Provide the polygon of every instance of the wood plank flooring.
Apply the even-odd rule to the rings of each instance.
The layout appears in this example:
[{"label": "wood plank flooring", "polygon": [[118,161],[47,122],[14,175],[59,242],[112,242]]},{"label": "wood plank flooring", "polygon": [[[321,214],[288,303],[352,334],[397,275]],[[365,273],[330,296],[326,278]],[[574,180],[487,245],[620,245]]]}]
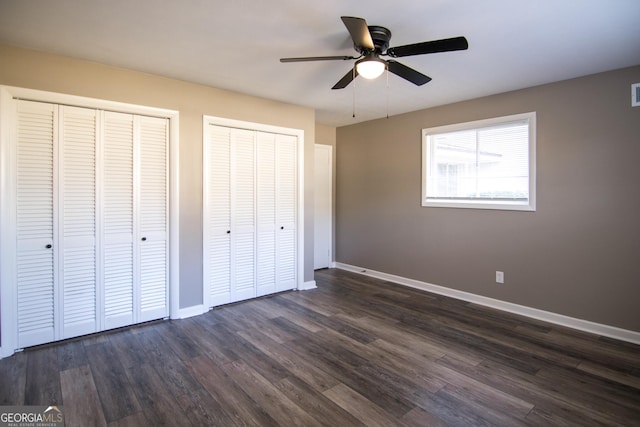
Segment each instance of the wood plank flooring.
[{"label": "wood plank flooring", "polygon": [[63,405],[67,426],[322,426],[640,426],[640,347],[392,284],[340,270],[316,271],[317,290],[285,293],[214,309],[207,314],[183,320],[155,322],[26,350],[0,361],[0,405]]}]

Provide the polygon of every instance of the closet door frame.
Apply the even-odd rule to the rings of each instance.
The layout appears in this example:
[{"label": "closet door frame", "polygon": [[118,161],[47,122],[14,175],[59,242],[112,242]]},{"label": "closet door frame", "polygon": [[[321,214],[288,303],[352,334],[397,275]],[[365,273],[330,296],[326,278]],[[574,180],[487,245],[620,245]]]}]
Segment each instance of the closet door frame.
[{"label": "closet door frame", "polygon": [[168,209],[169,225],[168,236],[169,242],[168,265],[169,297],[169,314],[171,318],[179,318],[179,186],[179,111],[77,96],[10,86],[0,86],[0,195],[0,236],[0,316],[0,358],[9,356],[17,350],[17,293],[15,288],[16,268],[16,227],[17,221],[15,209],[16,203],[16,150],[17,120],[16,111],[17,99],[97,109],[164,118],[169,119],[168,172]]},{"label": "closet door frame", "polygon": [[[206,252],[206,243],[207,229],[206,218],[207,212],[205,203],[207,186],[206,179],[206,171],[208,166],[206,163],[205,143],[207,145],[208,127],[212,125],[249,130],[253,131],[287,135],[293,136],[297,138],[297,237],[296,247],[297,253],[296,289],[300,290],[305,289],[304,284],[304,131],[300,129],[290,128],[272,125],[239,120],[213,116],[203,115],[203,196],[203,256]],[[211,307],[208,288],[203,285],[203,300],[206,311]]]}]

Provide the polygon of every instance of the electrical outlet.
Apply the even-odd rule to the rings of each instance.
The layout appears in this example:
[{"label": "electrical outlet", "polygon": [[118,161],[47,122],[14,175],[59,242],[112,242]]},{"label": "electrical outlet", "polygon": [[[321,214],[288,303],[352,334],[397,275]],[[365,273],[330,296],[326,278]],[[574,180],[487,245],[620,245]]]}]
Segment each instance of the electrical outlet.
[{"label": "electrical outlet", "polygon": [[496,283],[503,284],[504,282],[504,272],[500,271],[496,271],[496,278],[495,276]]}]

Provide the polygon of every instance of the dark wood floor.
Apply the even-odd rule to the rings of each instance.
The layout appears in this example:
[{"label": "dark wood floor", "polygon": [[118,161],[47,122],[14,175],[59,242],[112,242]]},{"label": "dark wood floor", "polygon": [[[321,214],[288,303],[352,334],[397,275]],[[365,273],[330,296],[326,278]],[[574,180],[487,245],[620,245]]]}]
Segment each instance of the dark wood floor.
[{"label": "dark wood floor", "polygon": [[0,405],[63,405],[68,426],[183,426],[421,426],[534,425],[539,426],[640,425],[640,346],[619,342],[337,270],[324,270],[316,272],[317,290],[286,293],[215,309],[204,315],[177,321],[162,321],[27,350],[0,361]]}]

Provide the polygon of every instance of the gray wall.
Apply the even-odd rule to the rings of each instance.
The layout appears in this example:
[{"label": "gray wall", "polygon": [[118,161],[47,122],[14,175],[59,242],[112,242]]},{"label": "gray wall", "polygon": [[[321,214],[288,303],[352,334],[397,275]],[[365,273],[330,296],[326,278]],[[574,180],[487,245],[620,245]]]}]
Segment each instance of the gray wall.
[{"label": "gray wall", "polygon": [[[640,67],[633,67],[406,114],[337,129],[336,261],[397,275],[526,306],[640,332],[640,119],[640,107],[632,108],[630,84],[640,81]],[[421,128],[521,113],[537,111],[537,212],[525,212],[421,207]],[[505,271],[505,285],[495,284],[495,270]],[[421,89],[428,96],[428,85]]]},{"label": "gray wall", "polygon": [[184,308],[201,304],[203,291],[202,256],[202,115],[209,115],[299,129],[304,130],[305,142],[304,178],[305,182],[304,228],[305,236],[304,281],[313,280],[313,166],[315,134],[315,111],[311,109],[148,74],[60,56],[0,45],[0,84],[170,109],[179,111],[180,201],[180,296],[179,307]]}]

